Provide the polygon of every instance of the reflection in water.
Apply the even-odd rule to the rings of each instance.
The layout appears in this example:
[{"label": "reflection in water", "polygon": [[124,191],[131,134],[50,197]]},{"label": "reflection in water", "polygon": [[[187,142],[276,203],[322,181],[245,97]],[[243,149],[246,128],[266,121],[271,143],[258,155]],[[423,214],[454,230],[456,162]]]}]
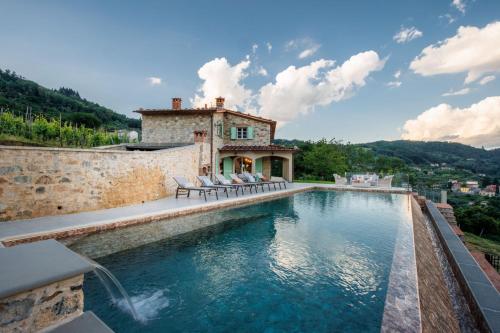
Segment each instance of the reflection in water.
[{"label": "reflection in water", "polygon": [[[92,277],[85,281],[86,308],[95,311],[113,329],[120,332],[146,331],[151,332],[187,332],[196,331],[229,332],[238,331],[371,332],[379,332],[398,225],[407,217],[405,196],[362,193],[319,191],[306,193],[255,205],[226,210],[208,218],[226,222],[199,231],[145,245],[100,258],[99,262],[109,268],[121,281],[132,297],[161,299],[165,306],[149,316],[149,320],[140,326],[103,301],[104,297]],[[161,296],[151,291],[164,291]]]}]

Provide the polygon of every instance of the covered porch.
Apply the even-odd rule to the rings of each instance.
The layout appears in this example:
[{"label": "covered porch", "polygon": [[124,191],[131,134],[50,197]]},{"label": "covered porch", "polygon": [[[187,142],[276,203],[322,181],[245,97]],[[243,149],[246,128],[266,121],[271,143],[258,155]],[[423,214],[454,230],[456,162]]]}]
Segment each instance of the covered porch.
[{"label": "covered porch", "polygon": [[293,154],[296,150],[292,148],[281,147],[281,146],[270,145],[268,146],[225,146],[220,149],[218,153],[217,169],[217,173],[222,174],[227,177],[232,173],[236,173],[249,172],[253,174],[257,173],[261,173],[266,177],[270,178],[271,176],[282,177],[288,181],[293,181]]}]

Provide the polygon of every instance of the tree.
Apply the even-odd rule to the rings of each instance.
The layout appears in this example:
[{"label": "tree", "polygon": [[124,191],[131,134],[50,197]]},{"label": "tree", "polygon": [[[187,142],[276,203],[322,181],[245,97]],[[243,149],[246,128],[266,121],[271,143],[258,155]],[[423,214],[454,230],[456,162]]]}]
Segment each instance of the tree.
[{"label": "tree", "polygon": [[313,145],[310,151],[304,153],[304,161],[306,172],[323,180],[329,180],[334,178],[333,173],[344,174],[347,170],[346,156],[343,153],[338,144],[336,144],[332,141],[327,141],[326,139],[322,139]]}]

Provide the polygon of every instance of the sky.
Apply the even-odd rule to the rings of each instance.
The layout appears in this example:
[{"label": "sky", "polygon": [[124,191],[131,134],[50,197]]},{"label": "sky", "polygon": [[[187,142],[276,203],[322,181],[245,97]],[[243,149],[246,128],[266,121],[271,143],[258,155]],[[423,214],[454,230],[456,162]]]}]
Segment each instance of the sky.
[{"label": "sky", "polygon": [[500,147],[500,0],[332,1],[74,1],[18,1],[0,0],[0,68],[12,70],[49,88],[68,87],[75,89],[85,98],[132,117],[139,117],[132,111],[141,108],[170,108],[172,97],[182,97],[184,107],[210,105],[218,95],[225,97],[227,107],[279,121],[276,138],[307,139],[334,138],[355,143],[399,139],[456,141],[480,147]]}]

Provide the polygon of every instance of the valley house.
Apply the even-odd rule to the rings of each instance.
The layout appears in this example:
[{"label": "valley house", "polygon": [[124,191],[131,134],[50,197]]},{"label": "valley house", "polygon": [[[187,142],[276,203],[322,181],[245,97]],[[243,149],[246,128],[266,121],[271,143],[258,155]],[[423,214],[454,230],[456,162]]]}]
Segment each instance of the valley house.
[{"label": "valley house", "polygon": [[272,144],[276,128],[276,121],[271,120],[236,111],[224,109],[224,97],[217,97],[215,107],[195,108],[182,108],[182,98],[173,98],[171,109],[141,109],[134,111],[142,115],[142,140],[141,144],[129,147],[144,150],[152,150],[203,142],[207,144],[209,151],[207,153],[209,162],[201,166],[200,174],[222,174],[227,177],[232,173],[250,172],[254,174],[260,172],[266,177],[275,176],[280,176],[289,181],[293,181],[293,154],[297,149]]}]

